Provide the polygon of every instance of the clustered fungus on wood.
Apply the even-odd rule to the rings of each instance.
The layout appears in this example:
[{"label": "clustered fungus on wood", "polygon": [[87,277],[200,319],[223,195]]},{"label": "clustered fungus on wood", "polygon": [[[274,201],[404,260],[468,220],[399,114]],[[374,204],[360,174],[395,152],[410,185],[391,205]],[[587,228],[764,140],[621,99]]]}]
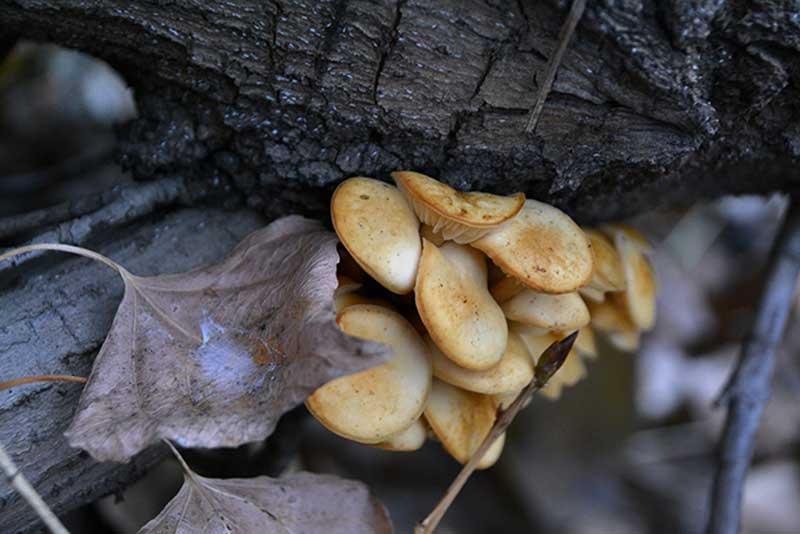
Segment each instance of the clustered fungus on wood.
[{"label": "clustered fungus on wood", "polygon": [[[331,431],[352,440],[390,450],[407,451],[419,449],[428,437],[439,441],[458,462],[466,463],[494,426],[499,409],[507,407],[532,380],[537,359],[551,345],[576,330],[580,334],[562,367],[539,392],[545,397],[557,400],[565,386],[573,386],[587,374],[583,359],[598,356],[593,328],[606,334],[616,347],[635,351],[641,331],[653,327],[656,285],[654,270],[645,255],[653,249],[635,229],[620,224],[584,230],[557,208],[516,194],[506,197],[477,192],[462,192],[416,172],[394,172],[397,187],[371,178],[356,177],[341,183],[331,199],[331,218],[343,246],[334,305],[339,327],[350,335],[382,343],[393,349],[393,358],[385,364],[331,381],[312,394],[305,403],[313,415]],[[487,451],[477,467],[488,468],[500,457],[505,439],[503,434]]]}]

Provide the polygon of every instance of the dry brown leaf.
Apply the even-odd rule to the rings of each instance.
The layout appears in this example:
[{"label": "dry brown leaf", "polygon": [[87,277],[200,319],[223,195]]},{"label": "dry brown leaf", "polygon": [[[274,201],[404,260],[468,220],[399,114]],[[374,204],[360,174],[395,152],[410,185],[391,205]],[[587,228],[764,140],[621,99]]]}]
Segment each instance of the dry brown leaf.
[{"label": "dry brown leaf", "polygon": [[275,534],[389,534],[393,532],[391,521],[385,508],[369,491],[363,483],[327,475],[299,473],[277,479],[264,476],[246,479],[209,479],[192,472],[182,461],[184,468],[184,484],[177,494],[158,515],[140,530],[138,534],[195,534],[200,533]]},{"label": "dry brown leaf", "polygon": [[222,262],[187,273],[140,278],[117,266],[125,284],[125,292],[110,331],[98,355],[66,438],[72,446],[83,448],[98,460],[124,461],[159,439],[166,438],[186,447],[229,447],[268,437],[281,415],[302,402],[312,391],[335,377],[369,368],[388,360],[389,350],[381,345],[349,337],[336,328],[332,300],[336,286],[337,238],[314,221],[291,215],[247,236]]}]

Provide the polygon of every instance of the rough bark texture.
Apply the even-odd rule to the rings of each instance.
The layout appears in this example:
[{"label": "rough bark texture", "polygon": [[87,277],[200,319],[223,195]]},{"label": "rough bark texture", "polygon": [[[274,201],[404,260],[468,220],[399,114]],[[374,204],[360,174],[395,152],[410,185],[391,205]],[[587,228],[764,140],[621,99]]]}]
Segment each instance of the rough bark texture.
[{"label": "rough bark texture", "polygon": [[429,0],[244,0],[227,2],[119,0],[1,0],[0,33],[54,42],[89,52],[112,63],[136,90],[141,117],[122,130],[121,159],[139,177],[176,174],[230,188],[269,214],[294,210],[323,212],[329,190],[344,177],[358,173],[386,178],[392,169],[409,168],[426,171],[459,186],[509,192],[517,190],[560,204],[580,219],[611,218],[702,195],[793,187],[800,150],[797,75],[800,29],[793,3],[770,0],[628,0],[591,2],[567,54],[535,135],[523,135],[526,113],[536,94],[536,82],[552,49],[565,10],[554,1]]},{"label": "rough bark texture", "polygon": [[[57,253],[47,253],[54,255],[28,261],[14,269],[5,269],[0,276],[0,369],[1,379],[51,373],[87,376],[95,355],[106,335],[122,295],[122,284],[116,272],[96,262]],[[0,394],[0,440],[7,448],[20,468],[58,514],[114,491],[138,476],[161,456],[161,450],[146,451],[129,464],[97,463],[80,451],[69,447],[62,434],[72,417],[81,389],[81,384],[51,384],[18,387]],[[241,237],[261,224],[259,217],[251,211],[225,212],[217,210],[179,209],[149,216],[124,226],[96,228],[86,245],[107,255],[137,274],[153,274],[182,271],[222,257]],[[6,484],[0,486],[0,532],[9,533],[31,528],[37,522],[31,511]]]},{"label": "rough bark texture", "polygon": [[[330,191],[344,177],[361,174],[387,179],[390,171],[402,168],[422,170],[460,187],[502,192],[525,191],[529,196],[557,203],[582,221],[613,218],[669,203],[694,201],[699,195],[794,188],[800,156],[799,86],[800,26],[794,3],[765,0],[600,0],[590,3],[568,51],[534,136],[523,134],[526,117],[565,12],[563,1],[527,0],[243,0],[226,2],[121,0],[0,0],[0,47],[20,37],[63,44],[108,60],[134,88],[141,116],[120,130],[119,157],[138,179],[171,178],[179,189],[144,203],[146,210],[109,209],[98,217],[63,223],[44,238],[71,241],[98,249],[140,274],[181,270],[218,256],[258,222],[252,215],[160,207],[218,193],[227,207],[245,203],[269,216],[296,211],[324,216]],[[58,259],[0,268],[0,376],[6,377],[55,372],[85,374],[110,324],[122,288],[113,273],[84,259]],[[95,464],[66,446],[61,435],[76,402],[79,385],[47,385],[4,393],[0,410],[0,437],[45,498],[60,512],[113,490],[148,464],[147,457],[128,467]],[[5,487],[0,499],[0,531],[24,528],[31,517]],[[59,223],[63,215],[38,215],[20,225]]]}]

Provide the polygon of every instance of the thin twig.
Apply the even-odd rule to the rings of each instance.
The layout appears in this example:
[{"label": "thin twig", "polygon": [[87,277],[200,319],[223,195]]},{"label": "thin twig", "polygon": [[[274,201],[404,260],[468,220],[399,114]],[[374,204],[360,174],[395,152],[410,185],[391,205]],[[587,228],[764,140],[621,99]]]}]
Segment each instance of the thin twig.
[{"label": "thin twig", "polygon": [[5,475],[6,480],[28,503],[51,532],[55,534],[70,534],[68,531],[17,467],[2,445],[0,443],[0,467]]},{"label": "thin twig", "polygon": [[57,205],[21,214],[0,217],[0,239],[5,239],[50,225],[59,224],[65,221],[90,214],[107,205],[119,196],[120,190],[115,188],[104,192],[88,195],[74,200],[70,200]]},{"label": "thin twig", "polygon": [[55,381],[66,382],[85,383],[89,380],[87,378],[69,375],[40,375],[36,376],[31,376],[0,382],[0,392],[21,385],[43,382],[50,382]]},{"label": "thin twig", "polygon": [[583,14],[586,4],[586,0],[573,0],[572,6],[564,23],[559,33],[557,49],[550,58],[546,66],[545,77],[538,93],[533,107],[529,115],[525,129],[526,133],[531,133],[535,130],[542,112],[544,104],[552,88],[556,75],[564,54],[574,32]]},{"label": "thin twig", "polygon": [[761,295],[754,323],[746,341],[743,345],[738,365],[723,396],[728,408],[726,424],[719,444],[718,463],[713,486],[708,534],[736,534],[739,530],[742,490],[747,471],[753,452],[755,435],[758,428],[761,415],[769,398],[777,348],[782,337],[793,300],[793,296],[800,268],[800,207],[794,200],[790,206],[780,232],[773,247],[764,289]]},{"label": "thin twig", "polygon": [[[79,246],[86,243],[94,236],[96,231],[124,225],[152,213],[158,208],[179,203],[184,196],[189,195],[184,178],[167,178],[162,180],[127,186],[119,188],[114,200],[97,210],[75,219],[64,222],[33,238],[28,244],[51,242]],[[16,268],[28,261],[38,257],[39,253],[26,255],[0,266],[0,273]]]},{"label": "thin twig", "polygon": [[569,336],[552,344],[540,357],[537,363],[535,376],[506,410],[500,410],[497,418],[489,433],[458,474],[446,491],[443,497],[427,517],[415,527],[414,534],[430,534],[434,532],[441,520],[476,468],[479,462],[494,443],[506,430],[519,412],[536,391],[542,388],[553,374],[560,368],[572,347],[577,336],[576,332]]}]

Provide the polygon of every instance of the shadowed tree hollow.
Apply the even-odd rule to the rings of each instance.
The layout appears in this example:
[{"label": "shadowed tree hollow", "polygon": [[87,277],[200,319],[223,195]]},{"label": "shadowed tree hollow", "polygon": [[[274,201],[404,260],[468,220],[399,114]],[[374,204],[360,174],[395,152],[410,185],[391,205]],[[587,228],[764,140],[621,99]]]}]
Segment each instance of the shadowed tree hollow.
[{"label": "shadowed tree hollow", "polygon": [[[143,274],[179,270],[220,257],[231,244],[262,221],[295,211],[325,219],[330,191],[344,178],[359,174],[385,179],[398,168],[422,171],[459,187],[509,194],[517,191],[560,206],[581,222],[601,221],[726,193],[792,190],[798,180],[800,29],[792,5],[763,0],[590,1],[566,53],[535,133],[525,134],[525,125],[564,17],[565,1],[305,1],[301,0],[202,2],[0,0],[0,52],[21,38],[55,43],[92,54],[116,68],[134,90],[139,116],[119,129],[118,159],[142,184],[103,198],[103,204],[76,220],[39,228],[39,239],[91,245]],[[86,376],[122,290],[110,272],[100,285],[102,268],[76,258],[0,266],[2,309],[17,311],[0,316],[0,346],[7,352],[0,368],[9,377],[44,368]],[[0,408],[0,437],[48,502],[60,513],[118,488],[152,460],[153,454],[132,466],[98,465],[65,446],[61,433],[72,414],[79,387],[40,386]],[[23,528],[34,519],[21,502],[3,488],[1,531]],[[160,241],[165,234],[189,244],[199,227],[210,228],[222,221],[240,223],[235,232],[217,228],[213,246],[196,242],[204,251]],[[218,207],[238,210],[236,215],[220,214]],[[91,281],[96,291],[82,290]]]}]

